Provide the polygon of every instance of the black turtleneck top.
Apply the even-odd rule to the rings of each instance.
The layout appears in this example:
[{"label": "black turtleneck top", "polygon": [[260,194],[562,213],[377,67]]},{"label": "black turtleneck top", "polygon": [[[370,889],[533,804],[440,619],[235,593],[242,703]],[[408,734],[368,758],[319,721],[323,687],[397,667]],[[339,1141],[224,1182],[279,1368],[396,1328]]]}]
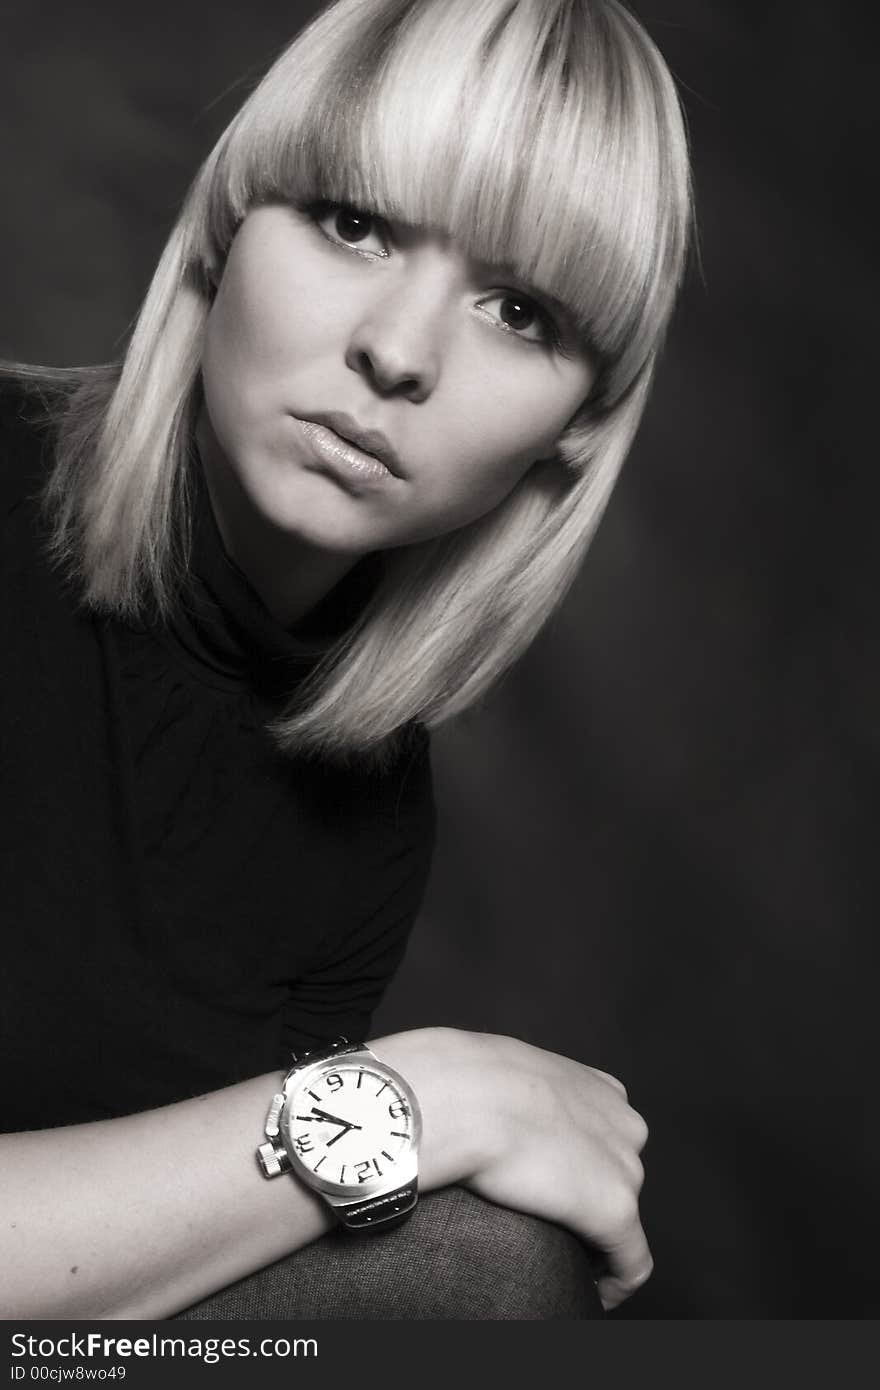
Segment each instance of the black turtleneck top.
[{"label": "black turtleneck top", "polygon": [[286,1064],[290,1051],[339,1036],[363,1037],[377,1001],[400,960],[426,884],[435,824],[426,736],[419,730],[385,772],[282,755],[267,732],[267,722],[363,603],[375,576],[368,562],[356,568],[297,634],[279,626],[223,548],[203,483],[197,501],[190,583],[170,624],[135,627],[87,611],[47,557],[39,499],[51,461],[50,436],[18,388],[0,386],[0,652],[0,940],[0,1130],[40,1128],[133,1112],[201,1093]]}]

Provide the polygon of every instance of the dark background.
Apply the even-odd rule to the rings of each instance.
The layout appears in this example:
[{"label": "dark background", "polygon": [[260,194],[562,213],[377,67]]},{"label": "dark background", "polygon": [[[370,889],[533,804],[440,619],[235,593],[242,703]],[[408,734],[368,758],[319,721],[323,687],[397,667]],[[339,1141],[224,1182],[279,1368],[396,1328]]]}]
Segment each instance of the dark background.
[{"label": "dark background", "polygon": [[[651,1126],[642,1212],[657,1262],[653,1280],[616,1316],[646,1318],[867,1318],[880,1312],[877,1181],[875,816],[880,672],[874,626],[876,239],[867,204],[875,173],[876,48],[866,29],[873,6],[688,0],[641,0],[636,7],[682,85],[692,137],[701,243],[642,432],[575,591],[526,658],[482,709],[435,738],[441,829],[433,884],[406,962],[379,1015],[376,1032],[437,1022],[511,1033],[619,1074]],[[190,177],[250,87],[313,4],[197,0],[141,5],[3,0],[0,66],[2,181],[0,354],[64,365],[117,356]]]}]

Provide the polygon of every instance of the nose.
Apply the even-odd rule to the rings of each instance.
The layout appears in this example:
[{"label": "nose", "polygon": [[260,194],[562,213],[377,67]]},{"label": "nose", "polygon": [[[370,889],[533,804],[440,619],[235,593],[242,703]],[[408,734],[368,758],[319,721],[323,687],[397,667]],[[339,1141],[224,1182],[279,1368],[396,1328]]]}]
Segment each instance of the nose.
[{"label": "nose", "polygon": [[429,397],[439,382],[448,332],[448,276],[442,268],[424,265],[420,268],[405,266],[386,275],[377,276],[376,290],[358,318],[349,339],[345,359],[348,367],[362,375],[376,392],[383,396],[398,396],[419,404]]}]

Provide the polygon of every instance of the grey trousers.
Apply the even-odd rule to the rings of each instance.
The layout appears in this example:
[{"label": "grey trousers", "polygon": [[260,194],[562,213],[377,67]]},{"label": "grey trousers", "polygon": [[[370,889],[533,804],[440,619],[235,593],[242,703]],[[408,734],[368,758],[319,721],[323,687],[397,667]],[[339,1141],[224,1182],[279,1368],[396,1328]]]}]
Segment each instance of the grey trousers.
[{"label": "grey trousers", "polygon": [[601,1318],[603,1314],[596,1291],[587,1250],[575,1236],[558,1226],[487,1203],[464,1189],[453,1187],[423,1196],[409,1222],[383,1235],[356,1238],[341,1230],[209,1297],[176,1316],[184,1320],[292,1320],[297,1319],[368,1320],[399,1319],[536,1320]]}]

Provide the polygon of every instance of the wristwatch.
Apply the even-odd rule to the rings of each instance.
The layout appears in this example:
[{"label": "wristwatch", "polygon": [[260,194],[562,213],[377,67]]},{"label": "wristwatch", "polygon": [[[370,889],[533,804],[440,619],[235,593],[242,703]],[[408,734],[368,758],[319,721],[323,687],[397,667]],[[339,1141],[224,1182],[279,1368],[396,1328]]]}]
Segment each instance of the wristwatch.
[{"label": "wristwatch", "polygon": [[362,1043],[350,1043],[342,1037],[329,1047],[295,1055],[279,1092],[273,1097],[265,1126],[266,1141],[257,1149],[257,1158],[267,1179],[289,1171],[321,1196],[344,1227],[353,1233],[387,1229],[408,1218],[416,1204],[418,1193],[418,1148],[421,1132],[421,1116],[416,1096],[406,1080]]}]

